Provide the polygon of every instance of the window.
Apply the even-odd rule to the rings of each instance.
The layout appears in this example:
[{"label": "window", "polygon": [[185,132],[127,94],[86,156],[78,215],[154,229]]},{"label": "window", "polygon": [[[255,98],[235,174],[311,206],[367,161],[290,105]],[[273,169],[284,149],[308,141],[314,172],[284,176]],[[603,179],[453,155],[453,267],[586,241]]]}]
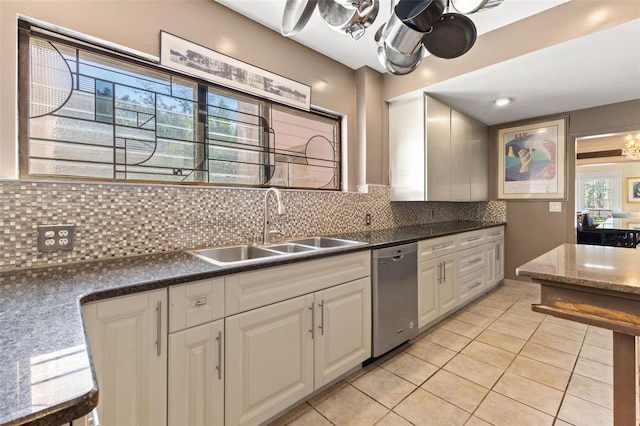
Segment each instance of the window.
[{"label": "window", "polygon": [[302,111],[236,92],[95,46],[49,33],[21,21],[20,40],[20,92],[29,96],[20,96],[21,150],[21,176],[37,178],[70,178],[74,179],[214,184],[219,185],[270,186],[340,190],[340,118],[326,114]]},{"label": "window", "polygon": [[620,182],[621,178],[619,172],[606,172],[604,173],[586,173],[578,175],[578,208],[581,210],[588,210],[595,221],[600,222],[605,220],[610,216],[613,211],[620,209]]}]

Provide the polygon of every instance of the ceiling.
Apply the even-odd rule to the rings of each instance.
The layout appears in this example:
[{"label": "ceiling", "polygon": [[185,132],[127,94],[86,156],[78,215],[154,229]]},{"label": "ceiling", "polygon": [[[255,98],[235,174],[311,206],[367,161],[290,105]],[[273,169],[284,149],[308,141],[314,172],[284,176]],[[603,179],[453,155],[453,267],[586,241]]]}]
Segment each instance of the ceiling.
[{"label": "ceiling", "polygon": [[[425,91],[457,109],[489,125],[502,123],[635,99],[640,99],[640,18],[622,24],[499,63],[428,86]],[[354,69],[366,66],[384,72],[377,60],[377,48],[373,38],[376,30],[387,20],[391,10],[391,0],[380,0],[380,10],[377,18],[361,40],[355,41],[348,36],[329,30],[316,10],[305,28],[291,38]],[[498,7],[468,15],[474,22],[480,35],[558,6],[568,0],[505,0]],[[279,32],[285,0],[215,0],[220,3],[274,30]],[[505,95],[514,100],[509,106],[499,109],[493,107],[492,100]]]}]

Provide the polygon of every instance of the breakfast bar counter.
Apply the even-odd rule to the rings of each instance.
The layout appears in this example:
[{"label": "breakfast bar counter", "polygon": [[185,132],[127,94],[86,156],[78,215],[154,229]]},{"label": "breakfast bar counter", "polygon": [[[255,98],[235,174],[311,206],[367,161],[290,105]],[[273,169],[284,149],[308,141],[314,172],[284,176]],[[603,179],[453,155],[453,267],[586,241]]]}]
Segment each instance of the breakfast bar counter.
[{"label": "breakfast bar counter", "polygon": [[530,277],[533,281],[541,284],[541,302],[531,307],[535,311],[578,322],[613,330],[614,404],[614,424],[618,426],[635,424],[636,390],[635,376],[636,364],[636,336],[640,335],[640,251],[621,248],[583,245],[564,244],[517,268],[516,275]]}]

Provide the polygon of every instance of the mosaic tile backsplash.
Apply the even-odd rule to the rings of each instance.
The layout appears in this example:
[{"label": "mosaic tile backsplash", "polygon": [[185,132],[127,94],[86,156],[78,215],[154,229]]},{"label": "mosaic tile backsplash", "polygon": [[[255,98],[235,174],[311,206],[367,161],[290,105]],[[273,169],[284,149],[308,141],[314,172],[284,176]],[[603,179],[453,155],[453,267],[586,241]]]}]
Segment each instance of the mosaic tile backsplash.
[{"label": "mosaic tile backsplash", "polygon": [[[12,182],[0,182],[0,270],[30,267],[67,262],[145,254],[230,244],[261,242],[262,236],[265,189],[255,189],[78,183]],[[272,239],[276,241],[293,237],[352,232],[455,220],[484,221],[506,221],[506,206],[504,202],[447,203],[443,202],[390,202],[390,187],[380,185],[368,185],[353,193],[282,190],[286,213],[281,216],[276,215],[275,196],[270,196],[269,204],[273,222],[272,229],[281,232]],[[74,247],[72,251],[38,252],[37,226],[54,224],[74,224],[76,233]],[[371,225],[365,225],[365,216],[371,213]]]}]

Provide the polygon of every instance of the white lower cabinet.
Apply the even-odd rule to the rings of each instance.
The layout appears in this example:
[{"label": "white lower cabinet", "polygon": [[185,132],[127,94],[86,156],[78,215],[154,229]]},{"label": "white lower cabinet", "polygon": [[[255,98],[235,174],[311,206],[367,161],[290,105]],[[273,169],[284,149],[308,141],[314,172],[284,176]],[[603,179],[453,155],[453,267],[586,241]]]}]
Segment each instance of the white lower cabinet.
[{"label": "white lower cabinet", "polygon": [[300,400],[325,384],[345,373],[370,357],[371,343],[371,311],[370,278],[366,277],[355,281],[246,312],[226,318],[226,366],[225,421],[227,425],[254,425],[262,423]]},{"label": "white lower cabinet", "polygon": [[501,240],[495,241],[488,245],[487,252],[487,256],[488,260],[487,265],[487,273],[486,278],[488,287],[496,284],[504,278],[504,241],[502,238]]},{"label": "white lower cabinet", "polygon": [[455,281],[456,269],[456,254],[449,255],[418,263],[418,297],[419,327],[423,327],[431,322],[454,307],[457,302]]},{"label": "white lower cabinet", "polygon": [[192,426],[223,425],[224,419],[224,320],[218,320],[173,333],[169,335],[168,422],[169,426],[194,425]]},{"label": "white lower cabinet", "polygon": [[314,366],[315,373],[314,389],[317,389],[337,378],[371,356],[371,295],[369,278],[364,278],[322,291],[314,295],[315,319],[317,326],[314,336]]},{"label": "white lower cabinet", "polygon": [[166,424],[167,384],[167,290],[163,289],[119,297],[102,301],[89,303],[83,306],[83,314],[99,390],[98,415],[102,426],[132,425],[153,426]]}]

